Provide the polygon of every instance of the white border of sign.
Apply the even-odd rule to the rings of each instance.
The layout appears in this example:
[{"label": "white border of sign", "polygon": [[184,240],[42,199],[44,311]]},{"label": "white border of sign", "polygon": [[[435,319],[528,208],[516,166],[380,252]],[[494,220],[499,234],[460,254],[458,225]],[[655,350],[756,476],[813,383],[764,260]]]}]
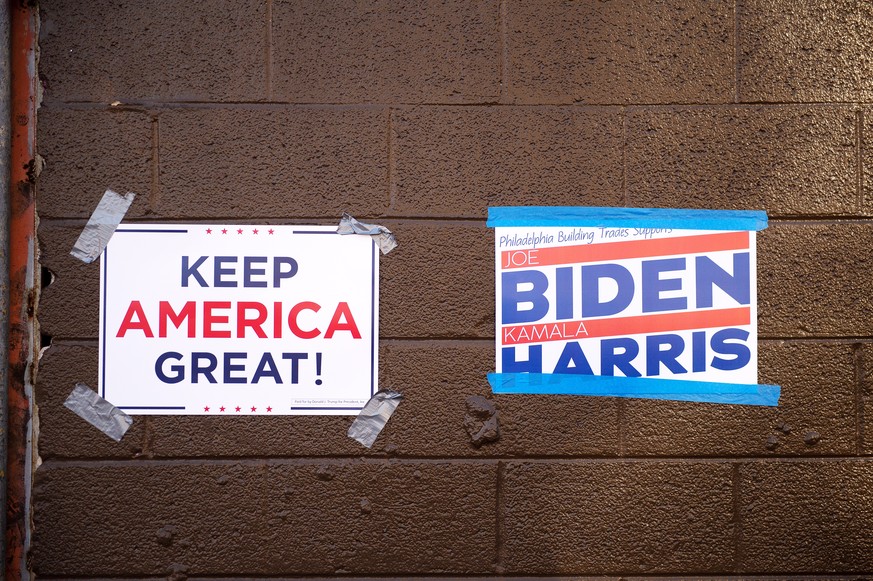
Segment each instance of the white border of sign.
[{"label": "white border of sign", "polygon": [[[379,249],[370,236],[339,236],[335,226],[284,225],[122,224],[101,255],[100,304],[99,394],[129,414],[165,415],[356,415],[378,389]],[[295,256],[301,261],[296,278],[275,282],[276,288],[200,288],[195,277],[188,277],[189,288],[181,289],[179,259],[185,252],[197,257],[209,254],[206,243],[218,245],[211,250],[228,255]],[[250,327],[235,327],[243,333],[229,338],[203,337],[204,323],[203,301],[261,301],[283,328],[277,338],[271,321],[260,326],[270,336],[258,338]],[[165,360],[164,370],[188,364],[187,375],[170,389],[158,381],[155,354],[162,351],[193,355],[196,350],[217,356],[216,383],[208,381],[212,375],[198,374],[199,385],[192,385],[194,361]],[[177,313],[186,300],[196,302],[197,330],[192,338],[181,332],[184,326],[165,321],[166,337],[159,337],[154,313],[159,299],[168,299]],[[144,311],[151,320],[153,338],[136,328],[119,337],[113,332],[123,317],[129,317],[129,303],[142,296]],[[283,361],[277,352],[273,368],[255,358],[234,359],[233,373],[222,369],[222,356],[270,351],[297,351],[291,361]],[[339,301],[348,302],[361,338],[340,330],[328,339],[324,330],[332,316],[339,318],[341,328],[349,318],[333,310]],[[296,311],[300,328],[322,330],[320,335],[306,340],[293,335],[287,323],[290,309],[302,301],[317,301],[322,308]],[[215,273],[207,260],[202,266],[207,284],[233,276]],[[222,310],[221,330],[234,329],[233,308]],[[261,287],[270,277],[268,263],[258,262]],[[254,367],[263,372],[257,386],[250,380]],[[181,401],[173,392],[188,389],[190,399]],[[231,241],[242,246],[236,253],[227,249]],[[241,277],[242,259],[235,263],[236,277]],[[214,394],[214,406],[204,399],[204,393]],[[238,385],[241,373],[249,378],[244,386]],[[230,377],[237,384],[232,386],[221,379]],[[292,363],[294,382],[288,382]],[[186,236],[184,243],[172,237]]]}]

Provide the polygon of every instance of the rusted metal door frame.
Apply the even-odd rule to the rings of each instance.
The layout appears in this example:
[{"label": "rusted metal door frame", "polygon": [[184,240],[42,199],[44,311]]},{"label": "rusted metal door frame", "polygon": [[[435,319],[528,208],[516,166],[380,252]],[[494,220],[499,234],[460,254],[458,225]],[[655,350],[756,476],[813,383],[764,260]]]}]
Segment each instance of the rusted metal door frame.
[{"label": "rusted metal door frame", "polygon": [[37,169],[35,143],[38,100],[36,65],[36,32],[38,25],[36,3],[28,0],[8,0],[9,19],[10,117],[8,125],[10,139],[8,192],[5,225],[8,229],[8,322],[7,352],[8,360],[4,362],[7,374],[5,401],[7,405],[5,482],[6,486],[5,537],[5,575],[8,580],[30,579],[26,560],[30,529],[30,487],[32,467],[32,377],[39,336],[35,331],[35,310],[38,290],[36,264],[34,185]]}]

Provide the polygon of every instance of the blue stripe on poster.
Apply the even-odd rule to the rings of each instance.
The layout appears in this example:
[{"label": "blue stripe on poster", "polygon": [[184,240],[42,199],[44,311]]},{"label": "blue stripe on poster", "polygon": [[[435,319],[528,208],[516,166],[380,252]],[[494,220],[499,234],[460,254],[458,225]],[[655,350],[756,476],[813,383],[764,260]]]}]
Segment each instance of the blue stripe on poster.
[{"label": "blue stripe on poster", "polygon": [[765,406],[777,406],[781,390],[779,385],[741,384],[644,378],[566,374],[504,373],[491,373],[487,375],[494,394],[540,394],[597,396],[685,401]]},{"label": "blue stripe on poster", "polygon": [[490,207],[488,211],[487,227],[606,227],[663,228],[730,231],[753,230],[758,231],[767,228],[768,217],[765,211],[702,210],[657,208],[577,207],[553,207],[531,206],[529,207]]}]

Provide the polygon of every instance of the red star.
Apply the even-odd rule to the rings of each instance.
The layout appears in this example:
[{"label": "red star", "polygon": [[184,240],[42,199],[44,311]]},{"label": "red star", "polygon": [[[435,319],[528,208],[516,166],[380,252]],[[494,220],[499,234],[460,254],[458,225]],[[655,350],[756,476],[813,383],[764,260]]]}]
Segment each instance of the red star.
[{"label": "red star", "polygon": [[253,229],[253,232],[256,236],[259,232],[259,230],[257,229]]},{"label": "red star", "polygon": [[272,407],[269,406],[266,408],[267,412],[271,412],[272,411]]},{"label": "red star", "polygon": [[239,229],[237,230],[238,234],[242,234],[243,232],[243,230],[241,229]]},{"label": "red star", "polygon": [[240,412],[241,409],[240,406],[236,406],[235,410],[236,412]]},{"label": "red star", "polygon": [[210,408],[207,406],[205,406],[204,409],[205,412],[209,412]]},{"label": "red star", "polygon": [[220,409],[221,412],[224,412],[225,411],[225,407],[223,406],[221,406]]},{"label": "red star", "polygon": [[211,234],[212,233],[212,229],[211,228],[207,228],[206,231],[207,234]]},{"label": "red star", "polygon": [[221,230],[222,234],[227,234],[227,230],[226,228]]},{"label": "red star", "polygon": [[255,412],[256,411],[256,407],[252,406],[251,409],[252,412]]},{"label": "red star", "polygon": [[268,232],[269,235],[271,235],[275,232],[274,231],[273,229],[269,229]]}]

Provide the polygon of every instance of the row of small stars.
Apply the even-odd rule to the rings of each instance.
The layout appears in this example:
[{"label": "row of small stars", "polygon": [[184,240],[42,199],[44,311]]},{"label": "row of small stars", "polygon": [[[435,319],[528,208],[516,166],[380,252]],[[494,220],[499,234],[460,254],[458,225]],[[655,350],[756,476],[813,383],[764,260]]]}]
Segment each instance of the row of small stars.
[{"label": "row of small stars", "polygon": [[[224,406],[220,406],[219,409],[220,412],[225,412],[227,408]],[[239,406],[235,406],[235,412],[241,412],[242,408]],[[211,408],[208,406],[204,406],[204,412],[209,412]],[[257,412],[257,407],[253,406],[250,408],[251,412]],[[272,406],[268,406],[265,408],[267,412],[272,412]]]},{"label": "row of small stars", "polygon": [[[221,228],[221,234],[226,235],[230,231],[226,228]],[[236,230],[237,234],[242,235],[245,231],[241,228]],[[206,232],[208,234],[213,234],[213,229],[207,227]],[[259,234],[259,229],[253,229],[252,232],[255,236]],[[269,228],[268,233],[270,235],[274,235],[274,230]]]}]

